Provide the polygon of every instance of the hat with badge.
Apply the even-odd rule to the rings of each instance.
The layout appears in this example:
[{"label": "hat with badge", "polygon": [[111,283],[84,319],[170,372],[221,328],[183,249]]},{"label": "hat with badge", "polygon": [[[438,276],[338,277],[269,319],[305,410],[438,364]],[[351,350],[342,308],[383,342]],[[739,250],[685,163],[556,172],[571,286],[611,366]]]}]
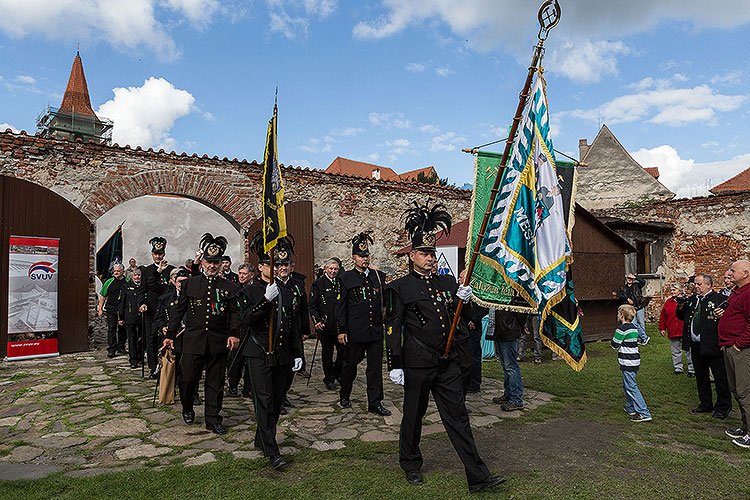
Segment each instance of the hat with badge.
[{"label": "hat with badge", "polygon": [[[273,249],[275,264],[289,264],[294,254],[294,240],[291,236],[287,236],[278,239],[276,245]],[[250,241],[250,249],[258,258],[258,264],[266,264],[270,263],[270,255],[265,252],[263,234],[261,230],[257,230]]]},{"label": "hat with badge", "polygon": [[352,238],[352,255],[357,255],[363,257],[368,257],[370,253],[369,245],[373,244],[373,240],[368,232],[362,232]]},{"label": "hat with badge", "polygon": [[435,251],[436,244],[436,240],[440,232],[444,232],[447,236],[450,232],[452,223],[452,219],[450,215],[447,211],[445,205],[438,203],[429,208],[430,200],[428,199],[427,203],[423,205],[413,202],[414,206],[405,211],[403,217],[405,220],[405,228],[410,237],[412,245],[412,250]]},{"label": "hat with badge", "polygon": [[203,253],[201,258],[209,262],[216,262],[221,260],[223,255],[226,250],[228,242],[226,238],[222,236],[213,237],[210,233],[205,233],[200,240],[200,247]]},{"label": "hat with badge", "polygon": [[167,240],[163,237],[154,237],[149,240],[149,243],[152,247],[151,253],[156,254],[165,254],[165,249],[167,245]]}]

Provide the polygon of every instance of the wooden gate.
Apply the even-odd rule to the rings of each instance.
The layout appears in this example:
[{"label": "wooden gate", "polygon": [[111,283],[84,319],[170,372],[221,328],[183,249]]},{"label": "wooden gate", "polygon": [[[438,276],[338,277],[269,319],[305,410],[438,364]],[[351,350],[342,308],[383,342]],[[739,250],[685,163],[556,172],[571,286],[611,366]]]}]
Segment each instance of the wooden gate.
[{"label": "wooden gate", "polygon": [[0,356],[6,356],[7,350],[9,239],[10,235],[60,238],[58,286],[58,346],[60,353],[88,350],[88,322],[89,260],[92,224],[76,207],[59,195],[39,185],[13,177],[0,175]]}]

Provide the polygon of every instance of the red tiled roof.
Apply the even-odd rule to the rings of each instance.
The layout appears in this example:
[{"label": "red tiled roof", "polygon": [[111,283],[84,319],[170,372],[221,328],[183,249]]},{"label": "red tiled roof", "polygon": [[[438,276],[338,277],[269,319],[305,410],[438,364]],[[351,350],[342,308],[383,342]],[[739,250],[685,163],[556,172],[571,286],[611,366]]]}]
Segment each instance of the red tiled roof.
[{"label": "red tiled roof", "polygon": [[653,177],[658,180],[658,179],[660,175],[658,167],[645,167],[644,169]]},{"label": "red tiled roof", "polygon": [[437,177],[437,172],[433,166],[430,166],[414,170],[399,174],[400,180],[411,180],[416,181],[420,173],[428,177],[432,172]]},{"label": "red tiled roof", "polygon": [[90,99],[81,59],[78,52],[73,63],[72,69],[62,103],[58,111],[70,113],[74,112],[81,115],[86,115],[96,117],[91,105]]},{"label": "red tiled roof", "polygon": [[724,182],[710,189],[709,191],[714,194],[732,193],[746,191],[750,190],[750,167]]},{"label": "red tiled roof", "polygon": [[363,162],[351,160],[345,158],[337,157],[324,172],[348,175],[369,178],[373,178],[372,173],[376,170],[380,170],[380,179],[396,181],[400,180],[399,176],[396,172],[389,168]]}]

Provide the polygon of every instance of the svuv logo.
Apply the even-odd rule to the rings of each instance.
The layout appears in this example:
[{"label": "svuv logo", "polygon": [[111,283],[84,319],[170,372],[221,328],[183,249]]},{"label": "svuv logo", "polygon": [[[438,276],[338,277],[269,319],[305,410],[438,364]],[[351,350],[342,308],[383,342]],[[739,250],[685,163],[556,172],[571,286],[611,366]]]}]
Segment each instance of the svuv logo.
[{"label": "svuv logo", "polygon": [[30,279],[35,280],[47,280],[51,279],[56,271],[52,268],[53,263],[45,261],[40,261],[30,266],[28,273]]}]

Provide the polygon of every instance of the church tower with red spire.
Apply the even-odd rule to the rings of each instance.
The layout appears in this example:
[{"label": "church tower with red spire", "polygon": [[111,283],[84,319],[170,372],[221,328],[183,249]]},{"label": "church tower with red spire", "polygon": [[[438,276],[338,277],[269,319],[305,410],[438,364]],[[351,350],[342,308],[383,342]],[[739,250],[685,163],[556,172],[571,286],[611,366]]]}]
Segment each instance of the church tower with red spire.
[{"label": "church tower with red spire", "polygon": [[49,107],[41,113],[37,120],[37,131],[43,137],[59,138],[71,140],[76,140],[80,139],[84,142],[92,142],[110,144],[113,123],[105,118],[101,118],[96,115],[92,108],[88,89],[82,63],[79,52],[77,52],[63,99],[59,108]]}]

